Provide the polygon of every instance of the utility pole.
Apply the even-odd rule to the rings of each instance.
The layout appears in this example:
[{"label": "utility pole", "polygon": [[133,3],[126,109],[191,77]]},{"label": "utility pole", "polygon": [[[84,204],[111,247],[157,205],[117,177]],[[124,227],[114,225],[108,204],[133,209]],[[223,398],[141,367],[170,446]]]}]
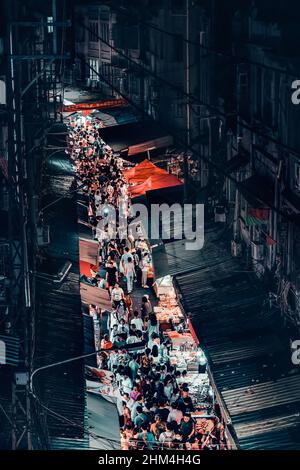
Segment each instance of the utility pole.
[{"label": "utility pole", "polygon": [[15,50],[19,43],[16,30],[13,24],[13,16],[16,9],[15,2],[7,0],[5,7],[7,16],[6,21],[6,41],[5,45],[8,123],[8,165],[9,187],[8,233],[10,250],[9,314],[7,328],[8,332],[23,339],[23,347],[20,353],[20,365],[23,370],[17,371],[11,376],[12,410],[12,428],[11,443],[12,449],[32,449],[30,402],[28,392],[28,383],[26,379],[26,370],[29,361],[28,346],[28,333],[27,318],[31,303],[28,262],[26,225],[27,213],[24,190],[25,178],[25,163],[22,116],[21,87],[21,64],[14,61],[14,55],[19,51]]},{"label": "utility pole", "polygon": [[[32,302],[34,281],[29,273],[33,263],[28,250],[29,242],[27,237],[30,231],[31,237],[31,249],[36,243],[36,234],[34,224],[35,217],[32,211],[31,202],[34,198],[34,185],[31,179],[34,174],[35,162],[30,149],[35,149],[35,139],[45,131],[44,119],[49,126],[48,117],[43,111],[43,107],[40,101],[40,85],[43,85],[46,97],[46,87],[50,86],[47,79],[46,70],[49,64],[43,65],[42,59],[49,58],[52,64],[58,57],[57,51],[50,54],[40,54],[33,49],[34,53],[26,54],[28,43],[19,37],[20,27],[34,29],[49,26],[50,22],[31,21],[23,22],[18,20],[18,3],[14,0],[5,0],[6,26],[5,46],[8,144],[8,171],[9,193],[8,228],[8,238],[10,255],[9,280],[8,314],[5,320],[5,328],[6,334],[17,337],[21,345],[18,364],[11,372],[11,398],[12,412],[11,449],[33,449],[32,414],[31,395],[29,389],[29,379],[32,366],[32,343],[34,338],[33,301]],[[25,67],[28,60],[42,66],[43,70],[38,67]],[[55,18],[52,28],[63,25],[57,23]],[[31,112],[31,105],[37,115],[33,118]],[[54,13],[56,18],[56,2],[53,2]],[[53,40],[53,49],[57,48],[56,39]],[[27,38],[35,37],[29,32]],[[27,93],[31,94],[26,101]],[[31,253],[36,252],[32,248]]]}]

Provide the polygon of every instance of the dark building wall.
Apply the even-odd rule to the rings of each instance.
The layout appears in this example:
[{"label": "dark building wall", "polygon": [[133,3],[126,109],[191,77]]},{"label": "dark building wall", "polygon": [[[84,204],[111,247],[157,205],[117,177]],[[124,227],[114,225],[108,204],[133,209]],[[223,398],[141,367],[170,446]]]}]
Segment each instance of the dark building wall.
[{"label": "dark building wall", "polygon": [[[190,84],[189,91],[194,100],[190,110],[190,140],[193,147],[192,156],[198,163],[196,177],[201,188],[206,187],[212,209],[223,214],[215,220],[225,220],[233,226],[234,254],[242,252],[246,263],[262,278],[275,276],[277,285],[298,291],[299,268],[297,254],[299,231],[296,221],[300,195],[299,171],[300,137],[298,130],[299,108],[291,103],[291,83],[300,73],[297,47],[299,11],[295,0],[273,2],[267,1],[199,0],[188,2],[190,10],[189,33]],[[112,6],[108,13],[111,45],[121,47],[121,52],[140,64],[145,71],[135,67],[114,51],[104,67],[100,52],[99,60],[101,70],[110,81],[153,117],[172,130],[184,143],[187,137],[186,60],[186,2],[166,0],[157,2],[142,2],[137,10],[135,2],[123,2],[123,15],[118,13],[119,3]],[[235,183],[207,162],[210,160],[224,170],[230,165],[230,175],[235,180],[250,185],[250,191],[258,196],[254,200],[238,189]],[[263,222],[250,217],[259,207],[267,209]],[[88,48],[81,42],[78,46],[84,55],[90,59]],[[101,29],[101,9],[107,7],[98,2],[99,32]],[[83,16],[88,16],[88,7],[84,6],[81,11]],[[268,185],[270,194],[264,194],[264,182]],[[129,42],[124,40],[128,31],[132,31]],[[150,22],[155,28],[147,27]],[[137,37],[136,45],[131,43]]]}]

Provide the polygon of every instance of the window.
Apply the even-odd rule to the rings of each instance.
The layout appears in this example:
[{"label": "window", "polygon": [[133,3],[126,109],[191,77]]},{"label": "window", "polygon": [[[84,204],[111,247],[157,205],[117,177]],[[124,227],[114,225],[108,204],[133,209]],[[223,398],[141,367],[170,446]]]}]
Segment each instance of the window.
[{"label": "window", "polygon": [[47,27],[48,33],[53,33],[53,25],[51,25],[53,22],[53,18],[54,17],[51,16],[47,17],[47,23],[48,23]]},{"label": "window", "polygon": [[90,69],[89,67],[90,75],[90,79],[93,80],[99,80],[99,75],[98,77],[99,69],[99,61],[96,59],[89,59],[89,63]]},{"label": "window", "polygon": [[300,164],[296,163],[295,166],[295,187],[299,192],[300,190]]},{"label": "window", "polygon": [[102,38],[104,42],[108,43],[109,41],[109,27],[108,23],[101,23],[101,40]]},{"label": "window", "polygon": [[98,36],[99,38],[98,29],[98,22],[92,21],[94,22],[89,22],[89,41],[92,42],[98,42]]}]

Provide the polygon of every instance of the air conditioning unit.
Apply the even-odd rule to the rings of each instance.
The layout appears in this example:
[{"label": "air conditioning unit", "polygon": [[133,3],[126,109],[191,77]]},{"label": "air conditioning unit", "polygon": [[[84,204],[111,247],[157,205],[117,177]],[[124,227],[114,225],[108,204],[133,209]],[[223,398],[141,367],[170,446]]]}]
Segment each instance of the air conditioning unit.
[{"label": "air conditioning unit", "polygon": [[264,257],[264,244],[253,242],[251,242],[251,256],[255,261],[259,261],[263,259]]},{"label": "air conditioning unit", "polygon": [[47,226],[38,227],[37,230],[37,240],[38,246],[44,246],[49,244],[50,242],[50,229],[49,225],[45,225]]},{"label": "air conditioning unit", "polygon": [[242,256],[242,246],[241,242],[238,242],[234,240],[232,240],[231,243],[231,253],[233,257],[238,257],[238,258]]}]

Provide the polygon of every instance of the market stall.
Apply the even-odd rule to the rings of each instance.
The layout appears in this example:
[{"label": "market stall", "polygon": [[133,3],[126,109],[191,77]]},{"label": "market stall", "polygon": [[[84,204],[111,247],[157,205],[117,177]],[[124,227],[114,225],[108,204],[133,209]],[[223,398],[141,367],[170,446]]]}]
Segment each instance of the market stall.
[{"label": "market stall", "polygon": [[166,330],[172,328],[176,325],[178,325],[183,322],[184,317],[182,312],[178,304],[175,289],[174,289],[171,276],[166,276],[156,280],[156,293],[159,300],[158,306],[154,307],[154,311],[163,329]]},{"label": "market stall", "polygon": [[159,299],[158,306],[154,307],[154,311],[162,327],[165,336],[171,344],[169,355],[170,364],[173,366],[182,374],[183,380],[188,386],[190,396],[193,402],[194,410],[191,415],[195,422],[196,431],[200,434],[206,435],[210,435],[214,432],[215,424],[218,420],[215,408],[215,395],[209,377],[207,367],[207,360],[193,329],[191,323],[183,311],[177,298],[176,292],[174,288],[171,275],[156,280],[157,290],[157,294]]}]

